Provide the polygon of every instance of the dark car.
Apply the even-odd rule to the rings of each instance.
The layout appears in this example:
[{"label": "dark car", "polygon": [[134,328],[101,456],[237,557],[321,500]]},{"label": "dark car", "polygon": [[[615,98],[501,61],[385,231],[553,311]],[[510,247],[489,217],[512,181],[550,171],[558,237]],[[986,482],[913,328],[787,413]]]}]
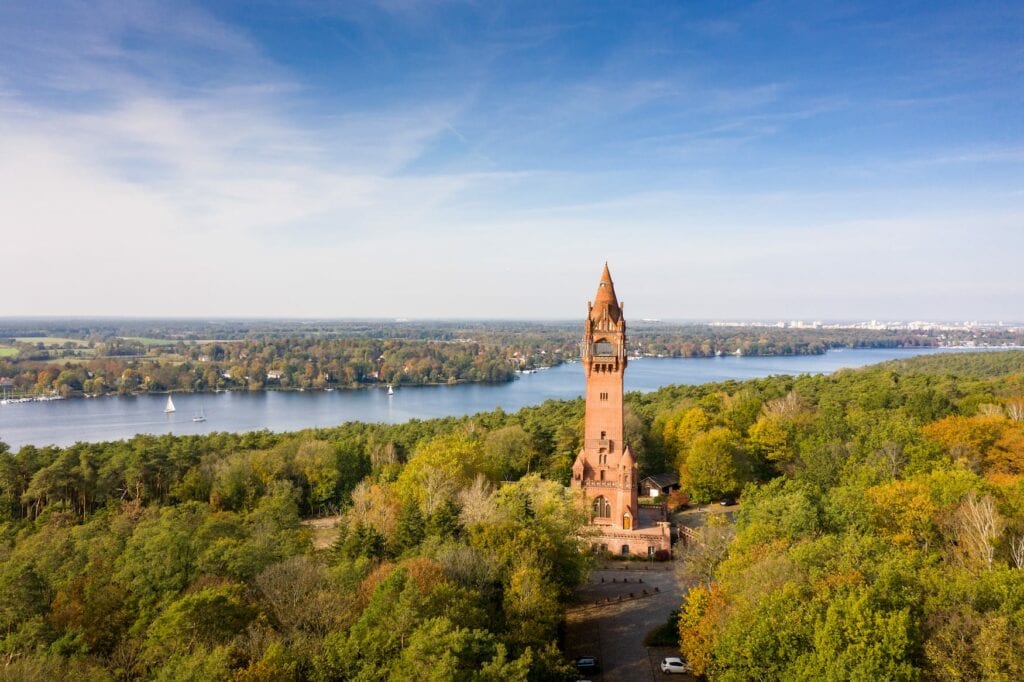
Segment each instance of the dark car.
[{"label": "dark car", "polygon": [[732,506],[736,504],[736,499],[731,496],[727,496],[721,499],[720,506]]},{"label": "dark car", "polygon": [[573,662],[579,673],[590,674],[599,672],[600,668],[599,662],[597,658],[592,656],[586,656],[578,658]]}]

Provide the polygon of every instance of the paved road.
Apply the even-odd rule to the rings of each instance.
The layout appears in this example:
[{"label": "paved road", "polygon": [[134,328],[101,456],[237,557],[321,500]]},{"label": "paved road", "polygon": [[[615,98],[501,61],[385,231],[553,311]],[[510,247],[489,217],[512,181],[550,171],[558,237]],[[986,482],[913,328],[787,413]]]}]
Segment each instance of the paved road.
[{"label": "paved road", "polygon": [[662,657],[679,654],[671,649],[648,650],[643,643],[646,634],[667,620],[672,610],[680,606],[682,598],[672,563],[643,565],[638,569],[635,564],[626,564],[630,569],[609,568],[593,571],[589,584],[580,590],[582,604],[601,603],[597,606],[572,609],[567,615],[566,653],[573,658],[586,655],[597,655],[601,661],[602,673],[591,678],[597,682],[643,682],[663,678],[658,666]]}]

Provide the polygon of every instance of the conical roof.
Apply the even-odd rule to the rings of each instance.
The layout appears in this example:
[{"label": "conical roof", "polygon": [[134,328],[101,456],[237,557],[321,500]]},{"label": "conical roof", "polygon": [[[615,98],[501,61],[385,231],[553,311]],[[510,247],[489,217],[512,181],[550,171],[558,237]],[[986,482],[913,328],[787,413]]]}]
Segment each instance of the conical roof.
[{"label": "conical roof", "polygon": [[593,308],[591,312],[591,319],[596,320],[601,318],[607,310],[608,317],[617,322],[621,316],[621,312],[608,266],[606,261],[593,303]]}]

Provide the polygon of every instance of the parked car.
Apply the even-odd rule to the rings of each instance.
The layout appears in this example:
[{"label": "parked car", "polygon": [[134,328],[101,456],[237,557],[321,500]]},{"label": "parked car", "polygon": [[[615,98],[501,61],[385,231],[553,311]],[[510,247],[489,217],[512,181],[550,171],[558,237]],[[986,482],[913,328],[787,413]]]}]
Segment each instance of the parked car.
[{"label": "parked car", "polygon": [[598,658],[591,656],[578,657],[574,662],[574,664],[580,674],[593,674],[599,672],[600,668]]},{"label": "parked car", "polygon": [[731,506],[736,504],[736,499],[731,496],[727,496],[721,499],[720,506]]},{"label": "parked car", "polygon": [[668,657],[663,659],[660,666],[663,673],[668,674],[683,673],[687,673],[691,671],[690,666],[681,659],[677,657]]}]

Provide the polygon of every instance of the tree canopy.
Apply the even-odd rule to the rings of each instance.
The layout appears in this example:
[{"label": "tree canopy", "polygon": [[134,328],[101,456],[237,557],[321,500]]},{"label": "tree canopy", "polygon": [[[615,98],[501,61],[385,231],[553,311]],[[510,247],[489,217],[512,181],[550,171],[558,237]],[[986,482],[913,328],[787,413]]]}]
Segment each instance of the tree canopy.
[{"label": "tree canopy", "polygon": [[[582,437],[583,402],[552,401],[522,410],[390,425],[354,423],[299,432],[136,437],[126,441],[0,451],[0,643],[5,675],[14,679],[160,679],[259,680],[402,679],[413,665],[428,679],[571,679],[557,642],[564,608],[589,569],[586,510],[566,486]],[[709,526],[705,551],[692,555],[689,592],[679,616],[681,649],[698,672],[720,679],[1022,679],[1024,642],[1024,352],[933,356],[825,376],[777,377],[628,394],[629,434],[644,475],[675,467],[695,500],[741,492],[735,527]],[[308,519],[330,514],[341,520],[335,542],[316,545]]]}]

